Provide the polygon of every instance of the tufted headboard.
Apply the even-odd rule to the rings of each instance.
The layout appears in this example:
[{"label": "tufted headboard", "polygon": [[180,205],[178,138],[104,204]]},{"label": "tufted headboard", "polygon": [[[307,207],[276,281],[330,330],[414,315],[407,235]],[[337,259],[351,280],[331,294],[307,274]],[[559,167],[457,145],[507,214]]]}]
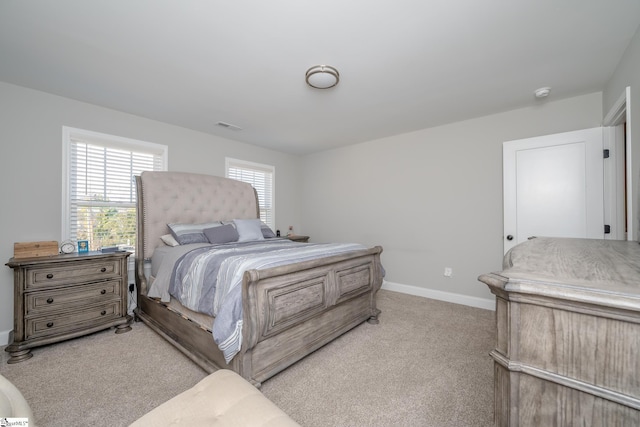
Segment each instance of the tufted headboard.
[{"label": "tufted headboard", "polygon": [[259,209],[256,192],[250,184],[226,178],[202,174],[162,171],[164,172],[143,172],[140,176],[136,176],[138,226],[136,248],[137,258],[148,259],[152,256],[155,248],[164,244],[159,237],[170,232],[167,223],[200,223],[223,220],[259,218]]}]

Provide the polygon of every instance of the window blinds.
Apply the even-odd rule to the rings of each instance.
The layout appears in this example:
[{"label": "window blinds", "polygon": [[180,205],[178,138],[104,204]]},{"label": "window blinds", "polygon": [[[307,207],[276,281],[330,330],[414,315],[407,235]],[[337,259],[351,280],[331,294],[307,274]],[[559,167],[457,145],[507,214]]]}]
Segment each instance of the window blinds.
[{"label": "window blinds", "polygon": [[258,199],[260,211],[260,219],[273,229],[275,220],[274,215],[273,195],[274,193],[274,167],[271,166],[231,159],[227,159],[227,177],[233,179],[249,183],[255,188],[258,195]]},{"label": "window blinds", "polygon": [[69,142],[69,205],[68,209],[69,219],[69,238],[73,240],[89,240],[90,250],[96,250],[108,246],[124,246],[131,251],[135,247],[136,231],[136,193],[134,176],[146,170],[164,170],[164,152],[145,147],[127,147],[126,143],[116,143],[88,141],[73,137]]}]

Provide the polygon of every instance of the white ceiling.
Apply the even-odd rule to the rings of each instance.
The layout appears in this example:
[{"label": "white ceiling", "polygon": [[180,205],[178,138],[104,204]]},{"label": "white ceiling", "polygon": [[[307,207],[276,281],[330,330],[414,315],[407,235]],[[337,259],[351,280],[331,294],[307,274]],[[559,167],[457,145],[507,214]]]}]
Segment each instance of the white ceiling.
[{"label": "white ceiling", "polygon": [[[551,100],[600,91],[611,76],[640,23],[640,0],[326,0],[318,3],[302,0],[20,0],[0,1],[0,80],[248,143],[292,153],[309,153],[536,104],[533,91],[541,86],[552,86]],[[309,88],[304,81],[305,70],[318,63],[335,66],[342,76],[339,85],[326,91]],[[242,127],[241,131],[228,130],[215,124],[221,121]]]}]

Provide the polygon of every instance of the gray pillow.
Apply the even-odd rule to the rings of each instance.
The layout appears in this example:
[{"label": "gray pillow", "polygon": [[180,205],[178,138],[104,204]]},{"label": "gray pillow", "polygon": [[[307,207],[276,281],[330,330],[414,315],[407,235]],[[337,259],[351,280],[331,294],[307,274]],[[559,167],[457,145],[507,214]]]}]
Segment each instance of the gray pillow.
[{"label": "gray pillow", "polygon": [[218,221],[214,222],[194,224],[172,223],[167,224],[172,235],[180,245],[194,243],[208,243],[208,238],[203,234],[204,229],[220,226],[223,225]]},{"label": "gray pillow", "polygon": [[230,224],[226,224],[228,225],[223,225],[206,229],[204,230],[204,234],[210,243],[215,244],[219,244],[233,242],[238,241],[239,235],[235,228]]},{"label": "gray pillow", "polygon": [[273,231],[268,225],[263,222],[261,222],[261,231],[263,235],[264,238],[274,238],[277,236],[276,235]]},{"label": "gray pillow", "polygon": [[234,219],[234,223],[236,227],[239,237],[238,241],[241,242],[245,241],[264,240],[261,227],[261,221],[258,219]]}]

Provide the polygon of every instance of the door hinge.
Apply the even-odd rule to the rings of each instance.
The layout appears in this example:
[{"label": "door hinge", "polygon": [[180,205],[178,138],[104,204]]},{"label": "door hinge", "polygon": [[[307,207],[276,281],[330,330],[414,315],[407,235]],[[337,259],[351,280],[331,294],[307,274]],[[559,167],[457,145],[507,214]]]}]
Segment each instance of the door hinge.
[{"label": "door hinge", "polygon": [[609,225],[604,225],[604,234],[610,234],[611,232],[611,226]]},{"label": "door hinge", "polygon": [[603,157],[606,159],[610,157],[610,150],[608,149],[604,149],[603,152]]}]

